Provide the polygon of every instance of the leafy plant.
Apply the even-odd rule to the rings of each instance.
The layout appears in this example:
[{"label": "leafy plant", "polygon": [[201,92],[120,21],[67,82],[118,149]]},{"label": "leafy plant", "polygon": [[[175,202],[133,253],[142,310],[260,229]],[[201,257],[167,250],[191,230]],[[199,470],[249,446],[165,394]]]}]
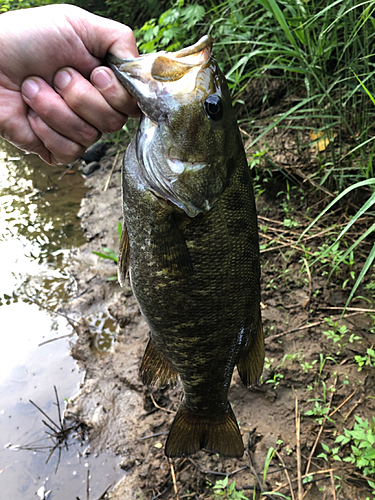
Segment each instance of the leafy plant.
[{"label": "leafy plant", "polygon": [[243,491],[237,491],[235,488],[235,481],[229,484],[228,475],[222,480],[217,480],[215,484],[212,486],[213,492],[212,498],[216,500],[222,499],[229,500],[248,500],[248,498],[244,495]]},{"label": "leafy plant", "polygon": [[[108,259],[113,261],[117,263],[118,261],[118,254],[113,249],[106,247],[102,247],[100,252],[92,251],[93,254],[97,255],[103,259]],[[118,234],[118,240],[120,241],[122,230],[122,225],[120,221],[117,228]],[[117,280],[117,276],[112,277],[108,278],[109,281],[112,281]]]},{"label": "leafy plant", "polygon": [[364,356],[358,355],[354,357],[355,361],[358,365],[358,371],[362,370],[363,366],[370,366],[374,368],[375,366],[375,350],[370,348],[368,348],[366,352],[366,356]]},{"label": "leafy plant", "polygon": [[150,19],[140,28],[135,33],[136,39],[140,41],[139,49],[144,53],[148,53],[163,49],[170,51],[175,51],[179,49],[184,45],[188,45],[190,41],[195,42],[197,24],[202,20],[205,14],[205,8],[201,5],[195,4],[185,5],[184,0],[178,0],[171,8],[162,13],[158,19],[154,18]]},{"label": "leafy plant", "polygon": [[[372,494],[375,494],[375,484],[372,479],[375,474],[375,417],[372,417],[372,420],[364,419],[355,414],[355,422],[352,430],[344,429],[344,433],[338,436],[335,442],[340,445],[340,448],[347,444],[350,444],[351,450],[350,454],[342,459],[344,461],[354,464],[363,471],[363,475],[367,477],[368,485],[374,490]],[[339,457],[335,460],[341,460]]]}]

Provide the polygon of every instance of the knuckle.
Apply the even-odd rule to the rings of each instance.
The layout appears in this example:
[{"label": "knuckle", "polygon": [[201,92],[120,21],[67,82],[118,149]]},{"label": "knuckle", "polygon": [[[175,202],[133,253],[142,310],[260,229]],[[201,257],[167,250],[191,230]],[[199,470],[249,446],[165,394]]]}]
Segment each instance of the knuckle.
[{"label": "knuckle", "polygon": [[115,117],[109,121],[103,124],[104,125],[100,128],[101,132],[106,133],[111,133],[119,131],[126,122],[127,121],[127,117],[123,116],[121,117]]}]

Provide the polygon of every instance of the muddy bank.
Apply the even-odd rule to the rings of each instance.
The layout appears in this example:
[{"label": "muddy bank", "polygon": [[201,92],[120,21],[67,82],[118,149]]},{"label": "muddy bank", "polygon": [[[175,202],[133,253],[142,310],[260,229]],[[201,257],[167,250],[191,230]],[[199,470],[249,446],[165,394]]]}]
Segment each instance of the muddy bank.
[{"label": "muddy bank", "polygon": [[[116,274],[115,262],[101,259],[92,253],[106,247],[118,250],[117,224],[121,219],[120,157],[118,158],[108,188],[104,191],[117,151],[112,147],[100,161],[100,167],[87,177],[87,184],[91,191],[83,201],[80,216],[88,242],[81,249],[78,261],[71,270],[78,285],[76,296],[70,303],[68,313],[84,317],[100,311],[110,316],[115,325],[111,347],[104,351],[97,348],[97,341],[88,324],[82,319],[78,329],[79,339],[72,349],[73,356],[87,372],[81,390],[67,406],[66,418],[78,420],[89,426],[91,452],[110,450],[118,454],[118,462],[124,473],[124,479],[104,496],[110,500],[163,498],[190,498],[211,498],[212,490],[206,487],[229,474],[250,499],[255,488],[259,491],[270,448],[275,450],[262,487],[265,491],[277,491],[291,498],[291,487],[297,493],[297,455],[301,457],[300,473],[307,476],[302,487],[307,493],[305,499],[332,498],[332,484],[337,488],[337,498],[369,498],[367,483],[353,466],[332,461],[331,468],[319,455],[322,451],[321,441],[331,446],[337,432],[342,432],[344,427],[352,428],[355,414],[368,418],[373,414],[375,406],[370,396],[374,388],[374,373],[369,368],[359,372],[352,356],[371,346],[373,320],[367,315],[350,316],[339,325],[346,325],[348,332],[361,338],[361,344],[346,341],[340,353],[323,332],[328,329],[323,317],[340,312],[347,296],[337,284],[328,285],[325,277],[315,275],[311,281],[302,273],[303,263],[300,253],[291,251],[287,259],[279,250],[262,252],[262,283],[263,319],[266,338],[266,363],[261,383],[249,390],[243,387],[235,370],[229,396],[240,425],[247,451],[241,460],[227,460],[203,451],[187,459],[168,461],[164,456],[163,448],[166,436],[181,397],[181,388],[161,390],[144,388],[139,379],[138,368],[148,337],[148,331],[128,284],[122,290],[116,281],[107,281]],[[266,193],[258,201],[261,230],[264,222],[269,227],[283,227],[279,201]],[[320,418],[305,413],[315,408],[316,400],[325,411]],[[301,435],[296,439],[296,401],[301,419]],[[341,480],[333,479],[327,469],[332,469]],[[363,301],[352,305],[369,308],[369,304]],[[326,312],[327,305],[338,309]],[[336,409],[333,417],[325,419]]]}]

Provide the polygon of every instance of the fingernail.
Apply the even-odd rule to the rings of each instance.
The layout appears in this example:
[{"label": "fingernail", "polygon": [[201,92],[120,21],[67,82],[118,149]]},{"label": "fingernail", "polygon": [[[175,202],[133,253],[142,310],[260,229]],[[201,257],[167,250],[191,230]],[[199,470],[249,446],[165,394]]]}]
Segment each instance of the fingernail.
[{"label": "fingernail", "polygon": [[34,80],[30,79],[27,80],[26,79],[22,85],[22,93],[26,98],[30,100],[35,97],[35,96],[39,91],[39,87],[38,83]]},{"label": "fingernail", "polygon": [[62,90],[66,88],[70,82],[72,78],[69,72],[64,70],[63,70],[59,72],[58,72],[55,77],[54,82],[55,87]]},{"label": "fingernail", "polygon": [[105,89],[110,86],[112,82],[112,78],[106,70],[97,70],[92,76],[92,83],[99,89]]}]

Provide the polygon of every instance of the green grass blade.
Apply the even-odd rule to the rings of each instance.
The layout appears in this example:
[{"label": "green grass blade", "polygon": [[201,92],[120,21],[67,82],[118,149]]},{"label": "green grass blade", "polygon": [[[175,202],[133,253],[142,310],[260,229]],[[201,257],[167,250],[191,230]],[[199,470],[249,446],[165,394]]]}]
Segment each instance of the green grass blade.
[{"label": "green grass blade", "polygon": [[345,312],[348,305],[352,299],[354,295],[354,294],[362,280],[365,275],[372,264],[375,258],[375,244],[374,244],[372,249],[360,274],[351,292],[343,310],[342,314],[343,316]]}]

